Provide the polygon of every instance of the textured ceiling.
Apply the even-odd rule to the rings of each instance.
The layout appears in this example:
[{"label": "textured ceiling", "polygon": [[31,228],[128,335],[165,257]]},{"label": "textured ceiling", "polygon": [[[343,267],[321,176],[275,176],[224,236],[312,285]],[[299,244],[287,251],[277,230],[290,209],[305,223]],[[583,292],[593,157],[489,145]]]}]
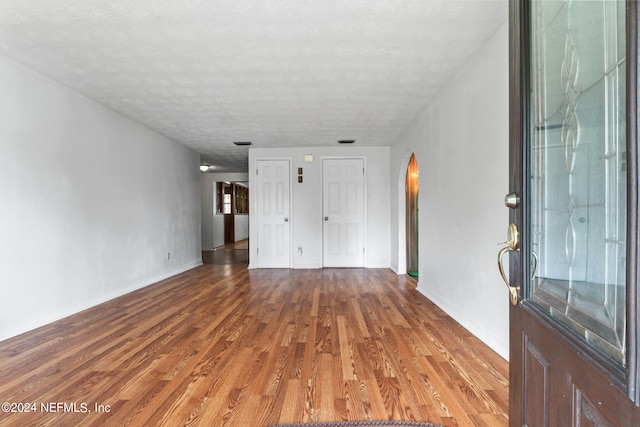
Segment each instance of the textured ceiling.
[{"label": "textured ceiling", "polygon": [[358,145],[392,145],[402,131],[431,98],[507,18],[507,0],[229,0],[0,0],[0,53],[11,58],[201,153],[203,160],[217,166],[219,171],[247,171],[247,148],[233,146],[232,141],[252,141],[255,147],[312,146],[336,145],[337,139],[355,139]]}]

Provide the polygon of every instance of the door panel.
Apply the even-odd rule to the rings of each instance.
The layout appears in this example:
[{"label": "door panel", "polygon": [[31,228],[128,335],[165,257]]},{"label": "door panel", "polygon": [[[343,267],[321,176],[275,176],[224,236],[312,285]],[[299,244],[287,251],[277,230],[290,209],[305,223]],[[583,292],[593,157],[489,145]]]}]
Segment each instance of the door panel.
[{"label": "door panel", "polygon": [[259,268],[290,268],[290,261],[290,184],[290,160],[258,160],[257,165],[257,191],[256,195],[258,200],[257,221],[257,256]]},{"label": "door panel", "polygon": [[323,266],[328,267],[364,267],[364,159],[323,159],[323,166]]},{"label": "door panel", "polygon": [[604,415],[600,411],[580,390],[576,388],[575,393],[576,410],[575,415],[575,425],[579,427],[581,426],[606,427],[611,426]]},{"label": "door panel", "polygon": [[[541,350],[537,348],[535,344],[525,337],[524,375],[526,379],[524,394],[527,404],[525,407],[525,418],[530,425],[543,426],[549,425],[549,417],[548,410],[550,406],[550,363]],[[538,405],[537,402],[542,402],[542,405]]]},{"label": "door panel", "polygon": [[[545,318],[525,304],[518,308],[521,328],[517,344],[523,351],[521,360],[510,360],[510,373],[512,380],[510,384],[510,426],[576,426],[590,417],[604,420],[594,426],[631,426],[640,421],[638,409],[621,388],[615,384],[607,373],[594,366],[593,361],[569,339],[561,333],[557,334],[552,332],[556,326],[551,318]],[[516,392],[513,388],[520,381],[512,381],[515,375],[520,375],[522,388]],[[514,393],[522,396],[519,401],[513,398]],[[586,402],[590,402],[594,408],[587,410]]]},{"label": "door panel", "polygon": [[640,420],[638,384],[637,293],[637,257],[638,239],[626,237],[637,225],[637,188],[637,169],[627,167],[631,153],[637,165],[637,144],[636,79],[626,77],[637,72],[637,2],[532,0],[510,2],[510,113],[510,188],[516,197],[509,197],[511,232],[520,231],[499,254],[510,253],[510,274],[507,283],[514,297],[510,315],[510,425],[519,426],[637,425]]}]

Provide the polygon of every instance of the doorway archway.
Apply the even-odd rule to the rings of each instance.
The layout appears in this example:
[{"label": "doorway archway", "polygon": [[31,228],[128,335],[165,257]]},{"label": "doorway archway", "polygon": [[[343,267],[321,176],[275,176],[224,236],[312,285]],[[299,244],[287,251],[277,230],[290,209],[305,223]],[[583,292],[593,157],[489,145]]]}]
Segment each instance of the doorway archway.
[{"label": "doorway archway", "polygon": [[418,240],[419,230],[418,222],[419,214],[418,204],[419,182],[419,170],[417,161],[414,154],[412,154],[407,167],[405,182],[405,211],[406,257],[406,268],[407,274],[413,277],[418,277],[419,273],[419,238]]}]

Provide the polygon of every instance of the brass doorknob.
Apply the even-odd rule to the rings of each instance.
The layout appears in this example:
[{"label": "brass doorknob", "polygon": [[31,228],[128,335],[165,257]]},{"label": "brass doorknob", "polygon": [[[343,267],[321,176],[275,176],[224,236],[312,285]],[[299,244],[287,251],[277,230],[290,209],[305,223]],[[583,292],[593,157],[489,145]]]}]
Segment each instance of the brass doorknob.
[{"label": "brass doorknob", "polygon": [[498,254],[498,268],[501,276],[509,291],[511,304],[516,305],[518,304],[520,295],[520,287],[511,286],[503,268],[503,257],[507,252],[514,251],[519,251],[519,232],[516,224],[510,223],[507,241],[500,243],[506,243],[507,246],[501,248]]}]

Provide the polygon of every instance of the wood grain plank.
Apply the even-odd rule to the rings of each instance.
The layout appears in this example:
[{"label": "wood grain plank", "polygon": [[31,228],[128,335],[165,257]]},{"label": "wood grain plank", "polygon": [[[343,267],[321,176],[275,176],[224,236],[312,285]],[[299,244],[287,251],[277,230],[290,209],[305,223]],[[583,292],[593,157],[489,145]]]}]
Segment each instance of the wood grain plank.
[{"label": "wood grain plank", "polygon": [[407,279],[384,269],[247,270],[245,265],[205,265],[20,336],[0,342],[0,402],[72,402],[109,405],[110,412],[0,413],[0,425],[132,425],[241,426],[262,427],[279,423],[371,419],[399,419],[429,421],[450,426],[508,426],[508,364],[407,283]]}]

